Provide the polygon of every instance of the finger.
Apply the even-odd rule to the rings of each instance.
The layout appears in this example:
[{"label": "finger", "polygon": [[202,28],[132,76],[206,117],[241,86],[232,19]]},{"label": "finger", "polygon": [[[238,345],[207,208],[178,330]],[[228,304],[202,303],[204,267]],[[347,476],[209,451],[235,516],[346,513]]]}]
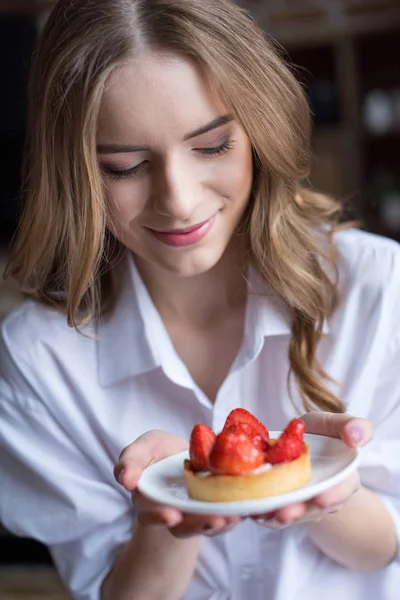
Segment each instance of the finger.
[{"label": "finger", "polygon": [[180,538],[184,538],[201,535],[215,535],[220,532],[222,533],[226,528],[237,524],[241,519],[237,517],[209,516],[185,515],[183,521],[175,527],[170,528],[171,533],[176,537]]},{"label": "finger", "polygon": [[320,522],[325,515],[326,515],[327,509],[323,509],[318,507],[312,506],[307,506],[306,511],[301,518],[294,520],[293,524],[297,525],[309,523],[316,523]]},{"label": "finger", "polygon": [[241,517],[233,516],[224,517],[224,526],[213,526],[207,523],[202,529],[201,533],[206,536],[211,537],[222,534],[232,530],[242,519]]},{"label": "finger", "polygon": [[230,525],[226,525],[222,528],[218,529],[203,530],[202,535],[206,536],[207,537],[213,537],[219,535],[221,535],[233,530],[236,526],[236,524],[228,524]]},{"label": "finger", "polygon": [[307,505],[304,503],[298,503],[290,505],[281,508],[276,511],[274,517],[282,524],[289,524],[300,519],[304,517],[307,511]]},{"label": "finger", "polygon": [[373,426],[371,422],[365,419],[352,418],[345,426],[341,436],[342,440],[351,448],[362,447],[372,440],[374,433]]},{"label": "finger", "polygon": [[344,481],[316,497],[308,502],[292,504],[281,508],[272,513],[268,513],[263,515],[258,515],[254,517],[257,523],[265,525],[275,529],[279,524],[284,525],[288,525],[294,523],[304,522],[319,519],[321,512],[321,518],[327,513],[337,512],[343,505],[360,487],[360,478],[358,472],[355,472]]},{"label": "finger", "polygon": [[257,524],[272,530],[278,530],[283,529],[289,526],[290,525],[286,523],[282,523],[277,519],[275,517],[271,518],[267,518],[267,519],[262,516],[258,518],[257,517],[256,522]]},{"label": "finger", "polygon": [[138,522],[143,525],[155,525],[166,526],[170,528],[176,526],[183,520],[183,516],[171,509],[167,508],[159,511],[150,511],[138,513]]},{"label": "finger", "polygon": [[359,446],[363,446],[371,440],[373,436],[373,427],[371,422],[366,419],[357,418],[347,414],[337,414],[319,411],[313,411],[306,414],[301,417],[305,424],[307,433],[322,435],[331,437],[341,439],[350,447],[354,448]]},{"label": "finger", "polygon": [[250,518],[255,521],[266,521],[271,519],[274,518],[274,512],[270,512],[266,513],[262,513],[254,515],[251,515]]},{"label": "finger", "polygon": [[307,511],[307,505],[304,503],[296,503],[268,513],[256,515],[252,517],[258,524],[266,525],[274,529],[280,528],[279,525],[287,525],[303,517]]},{"label": "finger", "polygon": [[359,490],[361,486],[360,479],[358,472],[355,472],[344,481],[315,497],[312,502],[316,506],[323,508],[327,508],[345,503],[351,496]]},{"label": "finger", "polygon": [[189,444],[179,436],[168,432],[154,430],[145,433],[122,451],[117,464],[114,469],[114,475],[118,482],[122,485],[129,491],[134,490],[144,469],[150,465],[162,459],[186,449]]},{"label": "finger", "polygon": [[275,516],[271,518],[271,515],[266,519],[262,516],[257,519],[257,523],[272,529],[283,529],[291,525],[299,525],[309,523],[319,523],[323,518],[329,514],[336,513],[343,508],[343,504],[323,508],[316,506],[312,503],[306,503],[290,507],[290,511],[280,512],[282,511],[277,512]]},{"label": "finger", "polygon": [[155,503],[136,491],[132,496],[134,505],[137,513],[139,522],[144,525],[165,525],[169,527],[175,526],[183,520],[183,515],[179,509],[167,505]]},{"label": "finger", "polygon": [[326,516],[337,512],[343,508],[343,503],[328,506],[323,508],[318,505],[312,500],[305,503],[305,512],[300,518],[295,520],[293,524],[303,524],[312,522],[317,523],[319,522]]}]

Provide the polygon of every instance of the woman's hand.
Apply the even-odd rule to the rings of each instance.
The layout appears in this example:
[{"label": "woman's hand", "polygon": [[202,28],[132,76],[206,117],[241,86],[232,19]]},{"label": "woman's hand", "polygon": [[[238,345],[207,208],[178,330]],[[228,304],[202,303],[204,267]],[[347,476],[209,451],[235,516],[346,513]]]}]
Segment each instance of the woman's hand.
[{"label": "woman's hand", "polygon": [[[293,504],[282,508],[274,512],[254,517],[258,523],[273,529],[279,529],[290,525],[311,522],[319,522],[325,516],[340,511],[346,503],[360,488],[360,479],[357,470],[339,484],[306,502]],[[368,443],[373,438],[373,428],[371,423],[364,419],[355,418],[347,414],[335,414],[316,411],[305,414],[302,418],[306,425],[306,432],[341,439],[350,448],[360,447]]]},{"label": "woman's hand", "polygon": [[199,535],[215,535],[227,531],[240,521],[241,517],[231,516],[226,517],[222,516],[196,515],[184,514],[177,508],[153,502],[142,495],[136,489],[140,477],[145,468],[167,457],[187,449],[188,443],[182,438],[177,435],[157,430],[153,430],[144,434],[124,449],[114,470],[114,474],[118,482],[126,489],[132,493],[132,500],[137,513],[138,521],[143,525],[166,526],[175,537],[187,537]]}]

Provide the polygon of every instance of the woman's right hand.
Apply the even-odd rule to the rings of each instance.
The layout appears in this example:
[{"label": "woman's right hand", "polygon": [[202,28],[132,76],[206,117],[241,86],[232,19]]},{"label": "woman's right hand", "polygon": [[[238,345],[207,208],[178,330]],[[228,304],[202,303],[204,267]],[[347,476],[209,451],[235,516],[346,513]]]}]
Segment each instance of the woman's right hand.
[{"label": "woman's right hand", "polygon": [[132,493],[132,500],[137,513],[138,521],[143,525],[166,526],[175,537],[188,537],[200,535],[214,535],[226,532],[235,526],[242,519],[236,516],[201,515],[184,514],[177,508],[163,504],[156,503],[143,496],[136,488],[140,477],[145,468],[167,457],[180,452],[188,448],[188,443],[182,438],[175,434],[157,430],[153,430],[144,434],[124,449],[114,470],[115,478],[125,489]]}]

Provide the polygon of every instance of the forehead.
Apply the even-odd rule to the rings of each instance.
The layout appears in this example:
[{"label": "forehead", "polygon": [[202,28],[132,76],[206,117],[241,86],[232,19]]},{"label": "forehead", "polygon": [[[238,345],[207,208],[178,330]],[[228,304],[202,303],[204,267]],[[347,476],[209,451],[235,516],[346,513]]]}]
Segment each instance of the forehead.
[{"label": "forehead", "polygon": [[163,138],[182,138],[189,132],[209,122],[225,112],[223,104],[210,86],[198,67],[191,60],[175,55],[147,54],[141,57],[133,59],[116,69],[109,79],[105,89],[99,116],[98,129],[99,142],[111,138],[131,142],[136,140],[149,145]]}]

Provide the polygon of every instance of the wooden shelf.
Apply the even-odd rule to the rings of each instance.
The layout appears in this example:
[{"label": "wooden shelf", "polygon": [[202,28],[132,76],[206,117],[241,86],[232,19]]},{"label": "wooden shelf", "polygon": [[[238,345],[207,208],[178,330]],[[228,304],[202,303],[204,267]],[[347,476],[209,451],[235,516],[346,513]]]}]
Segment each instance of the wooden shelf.
[{"label": "wooden shelf", "polygon": [[[400,75],[397,58],[400,52],[400,20],[389,23],[382,32],[370,22],[370,31],[359,34],[355,31],[333,36],[331,40],[326,38],[317,42],[311,37],[285,44],[285,38],[278,38],[295,64],[300,66],[294,71],[309,91],[317,80],[327,81],[336,86],[339,106],[337,125],[315,127],[313,134],[313,147],[315,156],[312,167],[311,181],[316,188],[344,199],[352,198],[356,214],[362,219],[369,230],[400,241],[400,230],[390,226],[390,217],[384,215],[387,208],[400,191],[400,154],[398,150],[400,142],[400,127],[382,134],[374,134],[366,129],[363,122],[364,103],[368,92],[378,89],[393,91],[400,88]],[[396,4],[388,0],[384,7],[386,11],[397,8],[396,13],[400,14],[400,3],[396,0]],[[364,3],[370,13],[379,9],[372,3]],[[327,56],[328,49],[334,62],[333,67]],[[382,181],[389,180],[388,188]],[[354,13],[361,14],[357,9]]]},{"label": "wooden shelf", "polygon": [[272,4],[262,0],[238,0],[242,5],[247,8],[270,34],[275,37],[284,45],[296,44],[298,45],[331,41],[341,35],[353,35],[386,29],[400,23],[400,5],[399,0],[335,0],[331,2],[324,0],[315,0],[311,3],[307,0],[298,0],[294,1],[276,0]]},{"label": "wooden shelf", "polygon": [[57,573],[51,568],[25,568],[0,569],[0,598],[14,600],[72,600],[70,596],[65,589]]}]

